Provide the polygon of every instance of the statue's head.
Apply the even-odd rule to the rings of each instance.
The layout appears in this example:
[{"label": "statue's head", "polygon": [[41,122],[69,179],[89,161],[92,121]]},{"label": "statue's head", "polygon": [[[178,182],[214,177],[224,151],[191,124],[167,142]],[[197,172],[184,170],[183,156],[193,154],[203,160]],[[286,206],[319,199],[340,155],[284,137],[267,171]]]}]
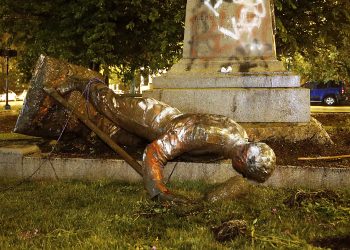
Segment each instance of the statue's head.
[{"label": "statue's head", "polygon": [[263,143],[255,142],[250,143],[242,144],[235,148],[231,155],[232,159],[232,164],[235,170],[242,174],[246,178],[259,182],[263,182],[267,180],[271,175],[275,168],[276,162],[276,157],[274,152],[267,144]]}]

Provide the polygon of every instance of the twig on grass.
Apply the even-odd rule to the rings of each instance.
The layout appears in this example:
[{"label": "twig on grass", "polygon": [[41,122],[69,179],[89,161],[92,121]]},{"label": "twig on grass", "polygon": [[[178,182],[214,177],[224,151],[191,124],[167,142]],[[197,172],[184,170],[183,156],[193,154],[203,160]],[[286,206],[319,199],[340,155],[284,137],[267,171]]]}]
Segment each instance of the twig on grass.
[{"label": "twig on grass", "polygon": [[300,157],[297,159],[301,161],[318,160],[338,160],[348,158],[350,158],[350,155],[339,155],[337,156],[326,156],[310,157]]}]

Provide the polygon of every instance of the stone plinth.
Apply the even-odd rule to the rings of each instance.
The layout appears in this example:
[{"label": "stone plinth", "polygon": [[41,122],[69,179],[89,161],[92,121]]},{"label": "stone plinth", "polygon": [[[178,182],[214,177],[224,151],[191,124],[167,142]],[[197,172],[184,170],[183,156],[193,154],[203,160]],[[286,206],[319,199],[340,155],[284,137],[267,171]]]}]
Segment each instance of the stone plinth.
[{"label": "stone plinth", "polygon": [[307,122],[310,120],[309,101],[309,93],[300,88],[209,88],[205,89],[199,88],[194,89],[161,89],[146,93],[144,94],[155,98],[171,105],[186,113],[207,113],[223,115],[230,117],[239,122]]},{"label": "stone plinth", "polygon": [[218,0],[214,1],[206,0],[187,0],[183,58],[164,75],[153,80],[153,91],[145,92],[144,96],[156,98],[185,112],[215,113],[225,115],[234,119],[239,122],[306,122],[310,121],[309,90],[300,88],[299,77],[285,70],[281,62],[276,59],[275,43],[273,29],[273,17],[269,0],[238,0],[228,1]]},{"label": "stone plinth", "polygon": [[281,88],[300,88],[300,77],[288,74],[255,74],[248,75],[236,74],[224,74],[220,73],[216,74],[195,74],[191,73],[175,74],[171,72],[161,77],[155,78],[153,84],[153,89],[165,89],[208,88]]}]

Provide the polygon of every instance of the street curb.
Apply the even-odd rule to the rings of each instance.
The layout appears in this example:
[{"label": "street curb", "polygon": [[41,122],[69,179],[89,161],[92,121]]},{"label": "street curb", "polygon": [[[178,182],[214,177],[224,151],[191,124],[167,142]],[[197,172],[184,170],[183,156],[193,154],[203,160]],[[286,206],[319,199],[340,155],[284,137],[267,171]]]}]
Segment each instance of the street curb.
[{"label": "street curb", "polygon": [[[58,179],[91,180],[120,180],[130,182],[141,182],[142,178],[123,160],[115,159],[58,158],[54,157],[48,159],[44,154],[11,153],[7,152],[0,152],[0,177],[20,179],[30,177],[33,179],[47,179],[51,180]],[[350,168],[319,167],[281,166],[277,166],[273,174],[264,185],[274,187],[325,189],[343,189],[350,188]],[[166,166],[164,171],[165,181],[171,176],[171,180],[185,181],[192,180],[199,180],[210,183],[221,183],[238,174],[232,167],[229,160],[213,163],[169,162]]]}]

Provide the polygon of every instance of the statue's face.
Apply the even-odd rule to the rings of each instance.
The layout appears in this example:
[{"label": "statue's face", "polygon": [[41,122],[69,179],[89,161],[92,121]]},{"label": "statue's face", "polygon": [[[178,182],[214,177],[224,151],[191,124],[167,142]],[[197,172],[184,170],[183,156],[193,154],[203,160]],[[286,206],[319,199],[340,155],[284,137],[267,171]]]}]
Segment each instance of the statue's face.
[{"label": "statue's face", "polygon": [[233,151],[232,158],[232,162],[233,168],[244,176],[245,176],[245,174],[247,166],[247,155],[248,145],[250,144],[244,144],[237,146]]}]

